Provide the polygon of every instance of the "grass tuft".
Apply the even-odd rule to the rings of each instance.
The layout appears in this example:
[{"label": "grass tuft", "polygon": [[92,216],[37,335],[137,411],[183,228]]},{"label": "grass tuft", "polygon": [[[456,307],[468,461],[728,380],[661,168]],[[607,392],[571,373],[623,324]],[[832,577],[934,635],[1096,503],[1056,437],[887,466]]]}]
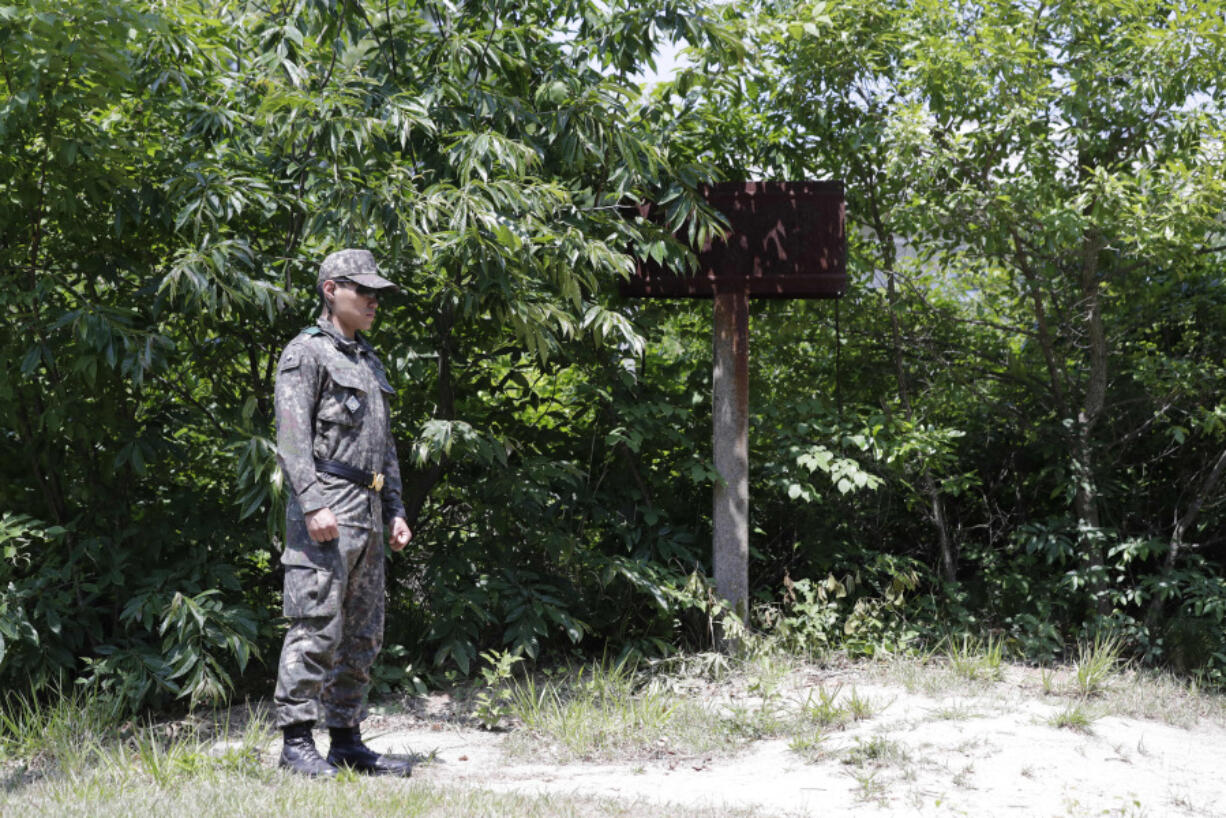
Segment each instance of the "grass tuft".
[{"label": "grass tuft", "polygon": [[660,685],[642,681],[629,663],[595,665],[540,682],[532,677],[512,685],[509,712],[535,735],[546,737],[567,756],[586,758],[654,754],[662,739],[667,739],[683,700],[671,695]]},{"label": "grass tuft", "polygon": [[111,708],[99,696],[86,694],[81,688],[71,688],[68,692],[59,691],[44,699],[7,693],[0,708],[0,761],[20,760],[25,779],[37,778],[54,770],[73,772],[85,768],[93,762],[105,737],[113,737],[122,731],[110,716]]},{"label": "grass tuft", "polygon": [[[516,752],[537,751],[544,744],[557,759],[645,758],[736,751],[750,742],[767,738],[785,738],[794,744],[800,756],[812,756],[826,730],[871,717],[878,706],[853,688],[798,685],[798,666],[789,656],[773,657],[758,653],[736,661],[736,671],[720,667],[716,673],[732,675],[721,687],[735,692],[710,698],[708,684],[677,675],[691,669],[706,680],[713,666],[707,661],[658,663],[648,671],[639,671],[626,664],[603,664],[511,682],[510,715],[527,729],[510,737]],[[664,666],[674,671],[662,676]]]},{"label": "grass tuft", "polygon": [[900,765],[910,761],[910,756],[905,747],[898,742],[879,735],[868,739],[856,738],[854,746],[849,749],[844,756],[843,763],[853,766],[875,766]]},{"label": "grass tuft", "polygon": [[812,764],[823,760],[831,755],[826,746],[828,735],[819,728],[807,735],[798,735],[789,742],[789,749],[808,763]]},{"label": "grass tuft", "polygon": [[937,708],[932,711],[932,716],[936,719],[948,721],[966,721],[980,716],[981,714],[972,705],[956,701],[954,701]]},{"label": "grass tuft", "polygon": [[986,641],[964,635],[959,639],[949,637],[946,655],[951,667],[957,675],[969,681],[996,681],[1002,678],[1003,650],[1003,640],[990,636]]},{"label": "grass tuft", "polygon": [[1122,664],[1123,644],[1121,639],[1114,635],[1099,633],[1092,642],[1081,642],[1078,646],[1078,657],[1074,664],[1074,680],[1078,691],[1084,696],[1094,695],[1102,691],[1116,675]]},{"label": "grass tuft", "polygon": [[1075,702],[1069,704],[1061,711],[1050,718],[1047,722],[1054,727],[1087,734],[1092,732],[1092,726],[1097,717],[1082,703]]}]

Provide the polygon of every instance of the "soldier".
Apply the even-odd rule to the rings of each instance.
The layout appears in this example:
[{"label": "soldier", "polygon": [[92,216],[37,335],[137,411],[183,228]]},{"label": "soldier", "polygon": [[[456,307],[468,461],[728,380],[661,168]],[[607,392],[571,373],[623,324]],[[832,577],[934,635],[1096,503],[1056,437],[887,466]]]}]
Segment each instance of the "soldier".
[{"label": "soldier", "polygon": [[[375,351],[361,335],[374,321],[380,294],[399,289],[378,273],[372,254],[365,250],[349,249],[327,255],[320,267],[316,286],[323,305],[318,321],[289,342],[281,356],[276,379],[277,455],[289,487],[284,573],[284,613],[290,621],[280,660],[275,697],[276,720],[285,735],[279,766],[313,777],[334,777],[341,765],[371,774],[408,776],[412,765],[382,756],[363,744],[359,729],[372,665],[382,643],[384,619],[383,525],[389,525],[391,550],[400,552],[412,538],[401,498],[401,482],[394,442],[390,434],[389,399],[393,391]],[[311,728],[322,718],[329,730],[332,743],[326,760],[316,751]]]}]

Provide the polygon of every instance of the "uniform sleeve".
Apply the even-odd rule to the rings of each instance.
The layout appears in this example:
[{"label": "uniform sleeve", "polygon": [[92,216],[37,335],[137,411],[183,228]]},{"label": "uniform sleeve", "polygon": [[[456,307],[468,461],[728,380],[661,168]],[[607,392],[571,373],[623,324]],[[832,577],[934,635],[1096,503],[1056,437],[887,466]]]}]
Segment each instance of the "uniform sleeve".
[{"label": "uniform sleeve", "polygon": [[319,389],[319,364],[301,344],[291,343],[283,353],[277,371],[275,390],[275,407],[277,427],[277,457],[290,488],[297,499],[304,514],[327,506],[317,481],[313,453],[314,431],[314,417]]},{"label": "uniform sleeve", "polygon": [[384,484],[381,493],[382,506],[385,525],[390,525],[391,521],[397,517],[405,517],[406,513],[402,498],[402,483],[395,443],[389,429],[387,436],[387,443],[383,461]]}]

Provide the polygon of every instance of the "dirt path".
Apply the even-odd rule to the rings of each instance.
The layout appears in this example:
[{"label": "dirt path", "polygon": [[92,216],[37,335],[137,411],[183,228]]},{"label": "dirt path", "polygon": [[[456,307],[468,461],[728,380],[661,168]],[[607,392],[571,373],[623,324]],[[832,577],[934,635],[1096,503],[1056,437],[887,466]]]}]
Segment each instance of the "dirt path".
[{"label": "dirt path", "polygon": [[[748,808],[771,816],[861,815],[982,816],[1226,816],[1226,727],[1219,715],[1181,727],[1145,718],[1093,714],[1093,704],[1081,710],[1067,698],[1041,695],[1024,684],[1003,682],[975,692],[918,691],[888,680],[863,678],[855,680],[857,694],[875,702],[873,716],[830,733],[815,752],[795,752],[785,740],[759,740],[735,756],[689,757],[661,751],[657,757],[617,763],[554,762],[547,746],[536,752],[507,754],[510,735],[461,726],[448,716],[449,700],[436,696],[413,715],[375,715],[365,727],[375,749],[424,758],[414,777],[427,781],[533,794],[553,793],[716,808]],[[1079,723],[1078,712],[1090,714],[1088,724]]]}]

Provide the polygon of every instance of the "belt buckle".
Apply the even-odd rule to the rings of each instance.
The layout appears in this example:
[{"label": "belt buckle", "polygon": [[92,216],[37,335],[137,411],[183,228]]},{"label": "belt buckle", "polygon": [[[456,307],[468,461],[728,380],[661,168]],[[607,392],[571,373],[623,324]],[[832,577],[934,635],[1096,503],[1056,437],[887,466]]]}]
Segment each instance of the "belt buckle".
[{"label": "belt buckle", "polygon": [[384,484],[384,475],[381,473],[375,473],[368,488],[372,489],[377,492],[381,490]]}]

